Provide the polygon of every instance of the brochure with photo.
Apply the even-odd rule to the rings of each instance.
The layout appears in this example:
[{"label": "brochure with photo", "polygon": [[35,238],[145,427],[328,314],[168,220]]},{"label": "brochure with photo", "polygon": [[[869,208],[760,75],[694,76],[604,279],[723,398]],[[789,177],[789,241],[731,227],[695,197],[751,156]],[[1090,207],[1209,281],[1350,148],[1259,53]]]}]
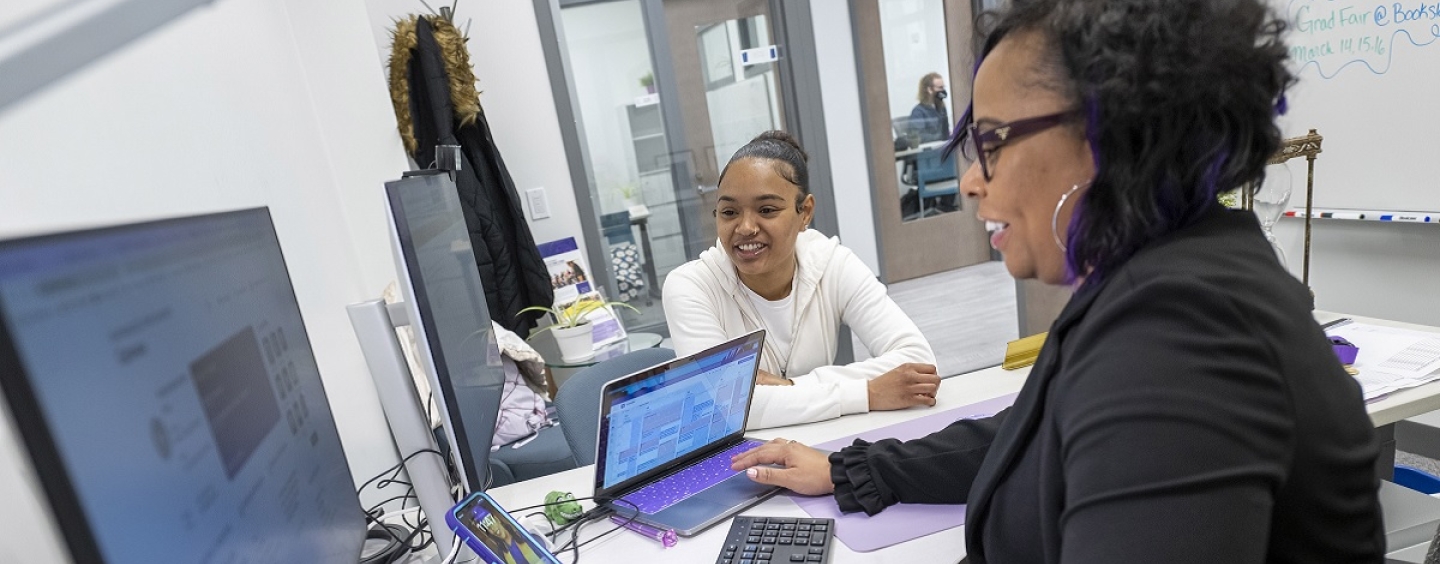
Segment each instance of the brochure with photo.
[{"label": "brochure with photo", "polygon": [[573,302],[582,294],[590,293],[594,289],[589,277],[589,269],[584,257],[573,237],[537,245],[550,276],[556,304],[565,304]]},{"label": "brochure with photo", "polygon": [[[604,302],[604,297],[591,281],[589,265],[573,237],[537,245],[550,276],[555,296],[555,307],[567,307],[581,300],[598,300]],[[623,340],[627,337],[625,330],[613,308],[608,307],[598,308],[586,315],[593,327],[592,334],[593,344],[596,348]]]}]

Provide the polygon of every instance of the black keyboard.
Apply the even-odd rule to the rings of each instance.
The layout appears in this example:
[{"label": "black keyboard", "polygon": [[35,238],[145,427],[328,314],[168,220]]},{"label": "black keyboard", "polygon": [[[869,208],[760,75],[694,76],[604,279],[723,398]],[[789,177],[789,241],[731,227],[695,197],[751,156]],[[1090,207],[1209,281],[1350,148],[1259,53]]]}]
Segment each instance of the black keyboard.
[{"label": "black keyboard", "polygon": [[824,563],[829,561],[833,535],[834,520],[826,518],[794,518],[738,516],[733,521],[717,560],[716,564],[751,564]]}]

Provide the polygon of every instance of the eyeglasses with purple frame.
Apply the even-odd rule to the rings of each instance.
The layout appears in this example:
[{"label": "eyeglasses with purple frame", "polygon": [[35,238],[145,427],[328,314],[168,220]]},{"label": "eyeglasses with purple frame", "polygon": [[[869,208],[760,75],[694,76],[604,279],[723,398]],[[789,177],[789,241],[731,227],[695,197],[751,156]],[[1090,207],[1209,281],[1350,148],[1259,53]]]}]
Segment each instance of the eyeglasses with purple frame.
[{"label": "eyeglasses with purple frame", "polygon": [[979,162],[985,181],[990,182],[993,176],[988,161],[991,154],[1008,144],[1027,136],[1055,127],[1081,115],[1078,110],[1069,110],[1063,112],[1018,120],[1000,124],[983,132],[975,122],[970,123],[965,130],[966,139],[960,143],[961,152],[969,160]]}]

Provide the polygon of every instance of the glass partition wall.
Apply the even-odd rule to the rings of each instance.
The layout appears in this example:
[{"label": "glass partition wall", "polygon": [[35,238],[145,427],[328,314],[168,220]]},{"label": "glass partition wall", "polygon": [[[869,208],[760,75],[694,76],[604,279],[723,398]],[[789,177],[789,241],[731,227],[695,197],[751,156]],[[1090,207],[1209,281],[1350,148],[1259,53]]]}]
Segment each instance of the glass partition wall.
[{"label": "glass partition wall", "polygon": [[586,191],[599,219],[600,233],[587,233],[590,244],[603,246],[603,267],[610,274],[609,299],[625,301],[636,307],[641,314],[618,308],[631,330],[664,322],[659,302],[661,274],[685,262],[682,227],[679,220],[680,199],[672,173],[663,114],[656,88],[645,24],[639,0],[622,0],[572,6],[561,11],[571,74],[589,173],[588,185],[576,189]]},{"label": "glass partition wall", "polygon": [[974,0],[850,0],[864,125],[880,262],[886,282],[899,282],[989,261],[992,257],[985,227],[975,214],[974,205],[959,194],[958,177],[968,164],[959,153],[943,160],[940,149],[969,100],[973,65],[974,15],[979,6]]},{"label": "glass partition wall", "polygon": [[895,150],[895,171],[901,204],[900,209],[903,221],[912,221],[959,210],[959,194],[957,186],[957,167],[953,157],[943,160],[940,149],[949,138],[956,117],[950,94],[950,50],[946,35],[945,8],[942,0],[880,0],[878,5],[890,121]]},{"label": "glass partition wall", "polygon": [[712,213],[719,172],[732,154],[760,132],[785,128],[781,67],[775,60],[780,53],[769,2],[729,0],[561,0],[556,39],[565,56],[564,73],[558,76],[569,86],[579,151],[569,157],[582,159],[586,182],[576,184],[577,200],[588,200],[597,219],[598,233],[587,233],[587,240],[604,248],[588,255],[605,262],[607,297],[631,303],[640,313],[619,309],[628,329],[667,334],[660,296],[666,274],[713,245],[717,235]]}]

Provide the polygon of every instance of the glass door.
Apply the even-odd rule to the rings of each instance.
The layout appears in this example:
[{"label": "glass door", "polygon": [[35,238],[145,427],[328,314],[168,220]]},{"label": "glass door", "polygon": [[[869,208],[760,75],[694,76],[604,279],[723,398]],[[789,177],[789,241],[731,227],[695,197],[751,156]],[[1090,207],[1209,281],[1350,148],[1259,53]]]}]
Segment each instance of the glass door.
[{"label": "glass door", "polygon": [[970,0],[855,0],[853,11],[867,142],[870,154],[878,237],[887,282],[898,282],[991,260],[987,233],[970,203],[959,194],[958,177],[969,164],[958,154],[943,159],[940,150],[969,98],[971,72],[974,6]]},{"label": "glass door", "polygon": [[692,259],[715,243],[716,231],[713,213],[719,174],[732,154],[757,134],[770,129],[784,129],[785,122],[780,102],[782,77],[774,61],[781,48],[775,44],[769,2],[749,0],[660,0],[664,31],[652,30],[652,39],[667,50],[668,78],[673,80],[674,105],[678,117],[673,151],[688,156],[697,203],[689,217],[696,226],[696,236],[688,242],[686,253]]},{"label": "glass door", "polygon": [[686,261],[683,245],[675,244],[684,238],[679,216],[684,192],[676,189],[670,160],[665,120],[657,90],[641,0],[620,0],[572,5],[560,11],[569,62],[569,73],[589,177],[585,185],[577,185],[578,197],[589,199],[598,218],[599,233],[586,233],[589,244],[603,246],[602,259],[609,276],[608,298],[632,304],[640,313],[619,309],[628,329],[643,330],[664,323],[659,298],[664,273]]},{"label": "glass door", "polygon": [[948,140],[956,118],[949,93],[950,46],[946,36],[944,7],[941,0],[881,0],[878,5],[880,18],[888,108],[895,148],[895,173],[900,192],[900,210],[902,221],[913,221],[959,210],[958,168],[953,158],[942,158],[941,149]]},{"label": "glass door", "polygon": [[627,329],[667,334],[660,297],[666,274],[713,245],[717,235],[712,212],[719,172],[733,153],[761,131],[784,128],[781,77],[773,58],[779,55],[768,2],[692,0],[614,0],[597,2],[561,2],[560,20],[577,128],[583,153],[588,179],[577,196],[593,202],[600,233],[587,233],[590,244],[602,244],[612,285],[607,293],[636,307],[640,313],[619,309]]}]

